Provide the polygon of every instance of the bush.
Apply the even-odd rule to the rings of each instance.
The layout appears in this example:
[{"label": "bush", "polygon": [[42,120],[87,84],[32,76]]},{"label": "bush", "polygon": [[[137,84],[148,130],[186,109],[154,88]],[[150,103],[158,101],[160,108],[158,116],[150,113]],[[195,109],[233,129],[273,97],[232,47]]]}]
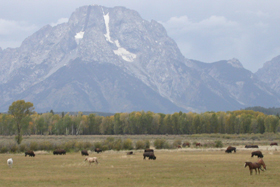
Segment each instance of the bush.
[{"label": "bush", "polygon": [[53,146],[49,141],[46,141],[39,143],[38,148],[38,150],[44,150],[48,151],[49,150],[53,150]]},{"label": "bush", "polygon": [[2,148],[1,146],[0,153],[7,153],[8,152],[8,148],[6,146],[3,146]]},{"label": "bush", "polygon": [[150,141],[149,140],[145,140],[145,148],[150,148]]},{"label": "bush", "polygon": [[[83,148],[83,143],[81,142],[76,142],[75,145],[75,150],[77,151],[78,150],[82,150]],[[100,145],[100,147],[101,147],[101,146]]]},{"label": "bush", "polygon": [[181,140],[177,140],[179,139],[175,140],[174,139],[173,146],[174,147],[176,147],[181,146],[181,142],[182,144]]},{"label": "bush", "polygon": [[27,145],[26,144],[23,144],[19,145],[19,151],[21,152],[25,152],[27,149]]},{"label": "bush", "polygon": [[115,141],[114,144],[113,149],[118,151],[122,149],[122,141],[123,140],[119,139]]},{"label": "bush", "polygon": [[69,141],[65,143],[64,142],[63,149],[67,152],[68,152],[73,149],[74,149],[76,142],[77,141]]},{"label": "bush", "polygon": [[218,140],[216,141],[215,142],[215,147],[219,148],[223,147],[223,145],[222,141]]},{"label": "bush", "polygon": [[154,141],[154,145],[156,149],[167,149],[171,148],[171,147],[168,142],[164,139],[157,139]]},{"label": "bush", "polygon": [[14,153],[18,152],[18,146],[16,144],[12,144],[11,146],[10,144],[10,150],[13,154]]},{"label": "bush", "polygon": [[[101,142],[95,142],[94,144],[94,148],[97,148],[102,149],[102,145]],[[108,150],[108,145],[107,148],[106,150]],[[104,144],[103,148],[105,146]]]},{"label": "bush", "polygon": [[145,149],[146,147],[145,142],[141,140],[138,140],[136,143],[136,149]]},{"label": "bush", "polygon": [[32,141],[29,146],[29,149],[34,151],[38,150],[38,144],[39,143]]},{"label": "bush", "polygon": [[83,149],[90,149],[94,146],[89,142],[84,142],[83,145]]},{"label": "bush", "polygon": [[132,150],[133,148],[133,143],[131,139],[126,139],[125,141],[124,139],[123,145],[123,149],[128,150]]}]

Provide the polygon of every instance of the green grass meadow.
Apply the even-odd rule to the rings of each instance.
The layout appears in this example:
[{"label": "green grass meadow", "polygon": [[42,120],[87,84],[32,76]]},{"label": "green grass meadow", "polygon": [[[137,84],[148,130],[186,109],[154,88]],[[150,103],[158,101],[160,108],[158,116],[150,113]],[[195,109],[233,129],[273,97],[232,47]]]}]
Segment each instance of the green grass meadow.
[{"label": "green grass meadow", "polygon": [[[65,155],[54,155],[50,152],[37,152],[36,157],[25,157],[23,153],[19,154],[0,154],[0,186],[9,186],[13,187],[20,186],[65,186],[69,187],[74,186],[100,186],[104,187],[123,186],[131,186],[135,187],[146,186],[174,187],[183,186],[280,186],[280,154],[275,148],[275,151],[262,151],[264,155],[264,160],[267,166],[267,170],[259,175],[255,175],[255,171],[251,176],[248,168],[244,168],[244,161],[257,161],[257,157],[251,158],[250,154],[252,150],[243,150],[230,154],[225,153],[224,149],[216,150],[198,148],[194,150],[185,149],[165,150],[155,150],[156,160],[143,160],[143,150],[134,151],[135,155],[126,155],[126,151],[106,151],[99,154],[91,152],[89,156],[97,156],[99,163],[98,165],[92,164],[90,167],[87,162],[83,162],[85,157],[78,153],[68,153]],[[14,161],[13,168],[9,168],[6,162],[8,158],[13,158]]]}]

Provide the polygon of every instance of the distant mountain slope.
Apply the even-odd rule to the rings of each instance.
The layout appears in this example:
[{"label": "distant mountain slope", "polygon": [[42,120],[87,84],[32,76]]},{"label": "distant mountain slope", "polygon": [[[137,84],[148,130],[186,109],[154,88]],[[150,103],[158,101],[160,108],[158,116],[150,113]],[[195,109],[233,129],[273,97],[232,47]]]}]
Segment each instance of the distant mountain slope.
[{"label": "distant mountain slope", "polygon": [[244,68],[237,59],[222,61],[209,64],[187,59],[182,55],[177,45],[167,34],[163,26],[155,21],[147,21],[141,18],[137,12],[121,7],[109,8],[95,5],[80,7],[71,15],[68,22],[52,27],[48,24],[29,37],[25,39],[19,48],[0,50],[0,111],[5,112],[13,101],[23,99],[34,103],[36,112],[56,111],[86,111],[115,112],[148,111],[170,113],[181,111],[191,111],[200,112],[210,110],[234,110],[250,106],[259,105],[266,107],[280,106],[279,95],[264,84],[253,74]]},{"label": "distant mountain slope", "polygon": [[255,73],[261,81],[265,82],[267,84],[274,90],[279,94],[280,94],[280,73],[279,75],[280,69],[280,55],[276,57],[272,59],[272,60],[265,63],[262,68],[261,68]]}]

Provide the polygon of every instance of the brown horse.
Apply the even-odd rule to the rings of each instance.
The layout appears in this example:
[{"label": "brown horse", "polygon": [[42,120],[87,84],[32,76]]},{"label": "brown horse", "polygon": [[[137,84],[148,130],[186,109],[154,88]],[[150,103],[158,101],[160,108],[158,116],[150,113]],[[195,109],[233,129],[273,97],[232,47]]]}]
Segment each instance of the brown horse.
[{"label": "brown horse", "polygon": [[247,165],[249,167],[250,175],[252,175],[252,171],[254,168],[257,175],[257,168],[260,175],[260,169],[263,171],[261,168],[261,165],[259,163],[245,162],[244,168],[245,167],[246,169]]},{"label": "brown horse", "polygon": [[197,146],[201,147],[203,145],[201,143],[197,143],[195,144],[197,148]]},{"label": "brown horse", "polygon": [[264,159],[258,159],[258,163],[263,166],[264,170],[266,170],[266,166],[263,160]]}]

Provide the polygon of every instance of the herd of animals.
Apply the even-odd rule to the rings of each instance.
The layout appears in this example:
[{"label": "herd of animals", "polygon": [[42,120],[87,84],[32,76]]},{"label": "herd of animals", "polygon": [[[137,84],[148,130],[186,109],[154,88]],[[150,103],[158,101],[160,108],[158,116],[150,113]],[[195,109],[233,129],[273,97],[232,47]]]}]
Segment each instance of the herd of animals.
[{"label": "herd of animals", "polygon": [[[263,155],[261,151],[255,151],[251,152],[251,157],[257,156],[258,157],[258,161],[253,163],[251,162],[245,162],[244,168],[249,167],[250,174],[251,176],[254,169],[256,174],[257,174],[257,170],[260,175],[260,170],[264,171],[265,169],[266,171],[266,166],[263,160]],[[146,159],[146,157],[149,159],[156,160],[156,157],[153,149],[147,148],[149,149],[145,149],[143,155],[143,159]],[[98,162],[97,157],[86,157],[84,161],[88,161],[89,165],[92,163],[98,164]],[[65,155],[66,151],[62,149],[58,149],[53,151],[53,155]],[[236,147],[229,146],[225,151],[227,153],[232,153],[232,152],[236,153]],[[35,157],[35,155],[34,151],[30,150],[25,152],[25,156]],[[13,159],[10,157],[7,161],[7,164],[11,169],[13,164]],[[81,153],[82,156],[89,156],[89,154],[87,150],[82,150]],[[245,145],[245,148],[258,148],[258,145]],[[99,153],[103,151],[99,148],[95,148],[94,152]],[[269,145],[272,146],[278,146],[278,142],[273,142]],[[127,155],[133,155],[133,151],[129,151],[128,153],[127,151]],[[184,147],[188,146],[189,148],[190,144],[189,143],[185,143]],[[196,143],[196,146],[203,146],[199,143]],[[179,149],[182,146],[178,146]]]},{"label": "herd of animals", "polygon": [[[258,161],[253,163],[251,162],[245,162],[244,168],[245,167],[246,168],[248,166],[250,173],[251,176],[254,169],[256,174],[257,174],[257,170],[260,175],[260,170],[264,171],[265,169],[266,171],[266,166],[263,160],[263,156],[264,157],[261,151],[254,151],[252,152],[251,153],[251,157],[257,156],[258,157]],[[230,153],[235,152],[236,154],[236,147],[229,146],[225,151],[226,153]],[[245,145],[245,148],[259,148],[258,145]],[[278,144],[277,142],[273,142],[269,145],[272,146],[278,146]],[[263,165],[263,169],[261,168]]]}]

